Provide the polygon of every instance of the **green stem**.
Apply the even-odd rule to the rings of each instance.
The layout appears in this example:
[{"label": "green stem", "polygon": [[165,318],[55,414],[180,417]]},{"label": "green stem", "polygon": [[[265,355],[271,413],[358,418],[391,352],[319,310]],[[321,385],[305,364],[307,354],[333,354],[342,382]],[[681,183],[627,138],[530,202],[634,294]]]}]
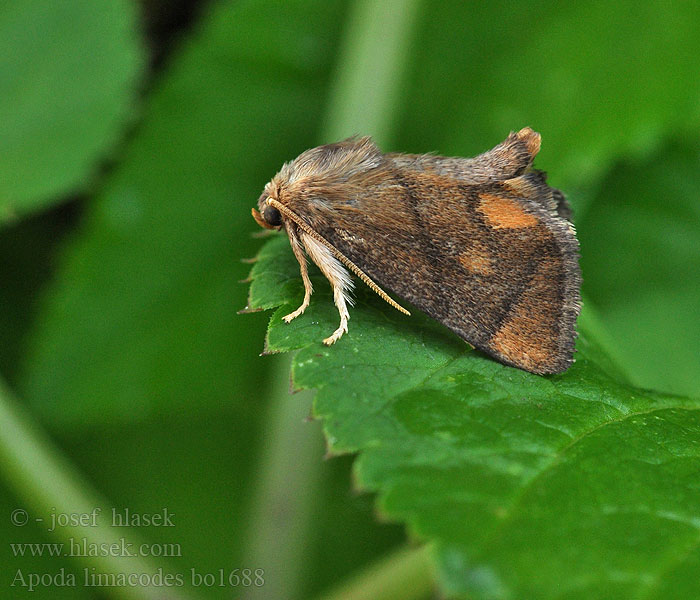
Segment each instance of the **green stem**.
[{"label": "green stem", "polygon": [[[90,516],[95,513],[94,524],[58,527],[50,535],[55,535],[65,544],[85,538],[88,547],[121,547],[120,539],[128,536],[132,551],[137,551],[142,542],[123,528],[110,528],[111,518],[107,513],[112,505],[96,494],[55,446],[23,407],[13,397],[4,383],[0,380],[0,471],[23,505],[17,507],[10,517],[17,528],[25,525],[24,518],[36,522],[40,518],[42,527],[51,528],[51,514],[72,514]],[[157,573],[157,567],[138,556],[116,556],[80,557],[88,573],[120,575]],[[98,588],[100,593],[111,597],[144,600],[162,598],[166,592],[168,598],[186,598],[177,588],[134,585],[124,585],[115,587]],[[80,572],[76,578],[76,586],[82,588],[84,572]],[[163,568],[163,574],[170,572]]]},{"label": "green stem", "polygon": [[267,415],[263,421],[266,425],[266,431],[255,491],[253,495],[248,538],[243,563],[254,569],[263,569],[265,573],[265,585],[258,588],[248,588],[240,595],[241,600],[275,600],[298,597],[304,576],[304,555],[309,524],[321,475],[319,463],[324,451],[324,447],[319,423],[309,423],[306,418],[311,414],[312,392],[303,391],[293,395],[289,393],[290,355],[265,357],[278,362],[273,369],[275,383]]},{"label": "green stem", "polygon": [[339,56],[339,61],[331,91],[330,100],[322,136],[324,142],[333,141],[356,134],[372,135],[380,146],[390,142],[396,122],[395,118],[406,67],[406,60],[414,26],[421,0],[357,0],[352,7]]},{"label": "green stem", "polygon": [[419,600],[430,597],[433,591],[434,579],[431,569],[428,550],[424,547],[419,548],[403,548],[371,565],[329,593],[322,596],[320,600]]}]

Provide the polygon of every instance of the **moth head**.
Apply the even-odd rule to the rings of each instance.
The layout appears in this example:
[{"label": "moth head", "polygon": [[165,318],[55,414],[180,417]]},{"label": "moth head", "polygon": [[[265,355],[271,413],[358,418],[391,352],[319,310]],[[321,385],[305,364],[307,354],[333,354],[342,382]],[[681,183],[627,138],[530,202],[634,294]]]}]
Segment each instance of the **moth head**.
[{"label": "moth head", "polygon": [[258,201],[258,206],[259,210],[252,208],[252,215],[256,222],[263,228],[279,230],[282,226],[282,216],[279,210],[270,204],[269,199],[277,199],[277,191],[268,184],[260,197]]},{"label": "moth head", "polygon": [[295,159],[284,164],[281,169],[266,186],[258,201],[258,208],[252,210],[253,217],[260,226],[267,229],[281,229],[285,218],[276,207],[271,205],[270,199],[292,210],[297,206],[302,206],[307,217],[312,218],[314,208],[320,206],[325,208],[333,201],[343,201],[352,196],[352,186],[360,184],[368,173],[375,172],[382,163],[382,153],[369,137],[353,137],[335,143],[317,147],[304,152]]}]

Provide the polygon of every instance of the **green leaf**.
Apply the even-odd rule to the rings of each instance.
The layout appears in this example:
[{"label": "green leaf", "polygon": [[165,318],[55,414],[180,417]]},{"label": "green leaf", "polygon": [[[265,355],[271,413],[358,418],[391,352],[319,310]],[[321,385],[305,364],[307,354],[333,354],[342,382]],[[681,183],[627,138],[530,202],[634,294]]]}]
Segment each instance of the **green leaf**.
[{"label": "green leaf", "polygon": [[138,33],[136,3],[126,0],[105,3],[88,0],[45,2],[34,0],[15,0],[1,4],[0,12],[0,179],[0,220],[44,207],[62,194],[85,188],[86,180],[123,132],[126,121],[132,116],[135,96],[145,61]]},{"label": "green leaf", "polygon": [[700,38],[697,34],[700,4],[691,2],[643,3],[633,1],[564,3],[553,0],[504,4],[492,3],[446,2],[424,9],[409,80],[405,86],[406,109],[401,119],[395,150],[468,156],[482,151],[504,137],[507,132],[528,125],[543,134],[543,145],[538,162],[551,172],[553,182],[571,191],[573,185],[585,186],[605,172],[610,160],[623,154],[648,152],[661,142],[668,131],[696,131],[700,123],[700,78],[696,77]]},{"label": "green leaf", "polygon": [[645,161],[627,161],[616,168],[602,182],[587,211],[577,225],[582,246],[582,265],[585,291],[598,308],[604,323],[615,339],[628,371],[636,384],[682,394],[696,394],[700,387],[700,354],[695,350],[700,336],[700,250],[700,210],[697,200],[700,195],[700,143],[694,141],[690,143],[674,143]]},{"label": "green leaf", "polygon": [[406,523],[417,537],[434,543],[441,585],[454,596],[474,598],[667,598],[700,596],[699,578],[686,576],[700,557],[698,538],[700,443],[700,401],[637,389],[607,374],[596,361],[598,353],[583,316],[576,364],[563,375],[542,377],[504,366],[467,347],[465,343],[425,316],[404,317],[363,288],[359,287],[348,334],[331,348],[320,343],[337,325],[338,316],[326,284],[318,274],[314,280],[316,292],[306,313],[288,325],[280,321],[303,297],[298,267],[283,235],[266,243],[251,274],[250,306],[264,308],[282,305],[272,316],[267,337],[268,351],[296,351],[293,363],[294,386],[317,389],[315,415],[322,417],[331,452],[360,452],[355,471],[361,487],[378,492],[383,514]]},{"label": "green leaf", "polygon": [[[147,116],[96,201],[89,206],[82,226],[65,251],[53,285],[47,291],[29,343],[20,385],[21,393],[46,419],[56,424],[97,423],[113,419],[133,421],[171,412],[198,412],[257,397],[264,375],[256,358],[262,347],[246,342],[260,335],[265,323],[259,318],[242,319],[235,313],[245,305],[246,287],[239,283],[249,269],[239,259],[254,254],[257,243],[248,233],[255,227],[249,208],[285,156],[294,155],[310,143],[337,36],[320,37],[317,32],[338,30],[335,2],[320,9],[299,1],[265,8],[251,2],[221,4],[181,55],[177,56],[148,101]],[[245,35],[237,35],[231,23],[245,23]],[[277,87],[292,71],[295,83]],[[288,27],[297,33],[287,37]]]}]

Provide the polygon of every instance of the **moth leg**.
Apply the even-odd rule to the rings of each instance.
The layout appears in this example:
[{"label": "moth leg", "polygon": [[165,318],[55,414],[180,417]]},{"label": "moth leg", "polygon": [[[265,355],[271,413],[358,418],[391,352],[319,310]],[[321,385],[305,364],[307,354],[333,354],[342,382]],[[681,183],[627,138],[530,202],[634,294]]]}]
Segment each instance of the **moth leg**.
[{"label": "moth leg", "polygon": [[333,344],[342,337],[343,334],[348,332],[348,327],[349,313],[347,309],[346,301],[344,291],[341,287],[334,286],[334,301],[339,311],[340,317],[341,318],[339,326],[330,337],[323,339],[323,343],[328,346]]},{"label": "moth leg", "polygon": [[302,231],[301,237],[308,254],[329,281],[333,289],[335,305],[338,309],[340,317],[340,324],[330,337],[323,340],[324,345],[331,345],[341,338],[348,330],[349,313],[346,304],[353,304],[349,294],[353,287],[353,283],[349,272],[327,247]]},{"label": "moth leg", "polygon": [[300,265],[300,270],[305,290],[304,298],[302,304],[293,312],[283,317],[283,319],[287,324],[303,313],[309,305],[311,296],[313,292],[313,286],[308,274],[307,260],[301,243],[297,235],[293,224],[285,225],[293,252]]},{"label": "moth leg", "polygon": [[[325,249],[343,265],[351,271],[373,291],[389,304],[400,312],[410,316],[410,312],[396,302],[355,264],[335,248],[321,236],[312,229],[292,211],[287,207],[276,200],[268,197],[267,204],[276,208],[286,217],[298,227],[304,240],[310,238]],[[347,271],[345,271],[345,275],[350,282],[348,286],[346,286],[348,290],[352,289],[352,282],[349,278]],[[345,298],[352,304],[348,297]],[[319,263],[314,258],[314,262]]]}]

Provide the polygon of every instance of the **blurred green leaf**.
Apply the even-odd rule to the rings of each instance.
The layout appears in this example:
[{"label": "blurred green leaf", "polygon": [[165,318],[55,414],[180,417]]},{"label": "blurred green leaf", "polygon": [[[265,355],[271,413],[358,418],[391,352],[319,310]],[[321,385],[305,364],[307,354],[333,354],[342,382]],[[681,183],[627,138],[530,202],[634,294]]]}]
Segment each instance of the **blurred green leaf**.
[{"label": "blurred green leaf", "polygon": [[693,395],[700,389],[700,355],[695,348],[700,337],[700,165],[700,144],[695,141],[689,144],[676,144],[643,162],[627,162],[619,166],[602,183],[588,210],[578,225],[582,248],[582,264],[585,290],[600,311],[601,316],[623,355],[630,374],[638,385]]},{"label": "blurred green leaf", "polygon": [[65,234],[65,230],[75,216],[71,206],[63,209],[58,220],[55,211],[47,211],[5,226],[0,233],[0,320],[0,373],[12,387],[15,383],[18,366],[23,355],[25,334],[31,326],[36,308],[38,291],[42,289],[51,278],[55,250]]},{"label": "blurred green leaf", "polygon": [[[19,388],[86,475],[114,504],[152,513],[166,506],[177,515],[176,530],[149,529],[142,532],[151,541],[182,544],[182,559],[166,561],[178,572],[210,572],[268,565],[246,565],[242,546],[250,525],[250,495],[267,433],[263,418],[269,390],[270,360],[261,360],[266,315],[235,315],[245,305],[247,286],[237,283],[250,269],[239,258],[253,256],[260,243],[248,234],[257,229],[249,210],[280,161],[309,145],[314,137],[341,23],[341,1],[314,7],[299,1],[264,7],[252,1],[217,4],[172,62],[148,101],[146,118],[125,149],[123,162],[114,171],[65,250],[34,325]],[[304,593],[313,594],[403,539],[403,528],[373,523],[369,497],[349,498],[349,461],[318,463],[321,492],[311,507],[315,522],[339,534],[331,537],[312,531],[305,552],[318,560],[303,560]],[[231,589],[206,590],[213,597],[230,597]],[[44,571],[57,565],[44,561]]]},{"label": "blurred green leaf", "polygon": [[562,3],[550,0],[516,3],[444,2],[423,10],[422,31],[416,40],[412,74],[403,91],[407,99],[395,150],[406,152],[437,151],[442,154],[472,155],[502,139],[507,132],[528,125],[543,134],[543,144],[538,163],[551,173],[552,182],[570,190],[572,185],[587,186],[609,166],[609,161],[623,154],[647,152],[660,142],[668,131],[696,131],[700,123],[700,80],[697,76],[700,38],[697,34],[700,6],[697,2],[639,3],[635,1]]},{"label": "blurred green leaf", "polygon": [[319,35],[339,28],[336,3],[324,3],[323,8],[303,2],[288,2],[282,7],[246,2],[222,4],[171,67],[149,100],[146,119],[124,153],[124,159],[106,183],[103,193],[89,208],[84,222],[66,250],[31,337],[20,392],[46,418],[57,424],[141,419],[153,414],[215,410],[232,402],[258,401],[263,375],[257,357],[262,347],[263,318],[242,318],[235,313],[245,305],[245,286],[238,283],[248,269],[239,259],[252,255],[257,244],[248,234],[256,227],[249,209],[281,159],[300,150],[312,140],[337,35]]},{"label": "blurred green leaf", "polygon": [[126,121],[133,115],[134,101],[145,60],[138,33],[136,3],[127,0],[105,3],[82,0],[43,2],[35,0],[16,0],[3,3],[0,9],[0,134],[0,220],[35,210],[54,201],[62,194],[84,188],[88,177],[123,133]]},{"label": "blurred green leaf", "polygon": [[314,298],[307,312],[287,326],[280,318],[300,302],[302,288],[295,260],[283,235],[265,245],[251,273],[250,306],[267,308],[283,304],[272,317],[266,342],[270,351],[298,350],[293,361],[294,386],[318,389],[314,412],[323,419],[331,452],[361,451],[356,472],[361,487],[379,492],[382,511],[391,518],[405,521],[418,537],[435,542],[442,585],[453,594],[471,598],[667,598],[661,589],[674,588],[675,598],[699,596],[699,580],[679,575],[696,559],[700,495],[696,476],[700,465],[700,401],[639,390],[608,376],[593,359],[597,351],[584,325],[576,364],[563,375],[542,377],[504,366],[468,348],[464,342],[424,316],[404,317],[361,288],[348,335],[330,349],[320,343],[337,325],[338,317],[326,283],[317,275]]}]

